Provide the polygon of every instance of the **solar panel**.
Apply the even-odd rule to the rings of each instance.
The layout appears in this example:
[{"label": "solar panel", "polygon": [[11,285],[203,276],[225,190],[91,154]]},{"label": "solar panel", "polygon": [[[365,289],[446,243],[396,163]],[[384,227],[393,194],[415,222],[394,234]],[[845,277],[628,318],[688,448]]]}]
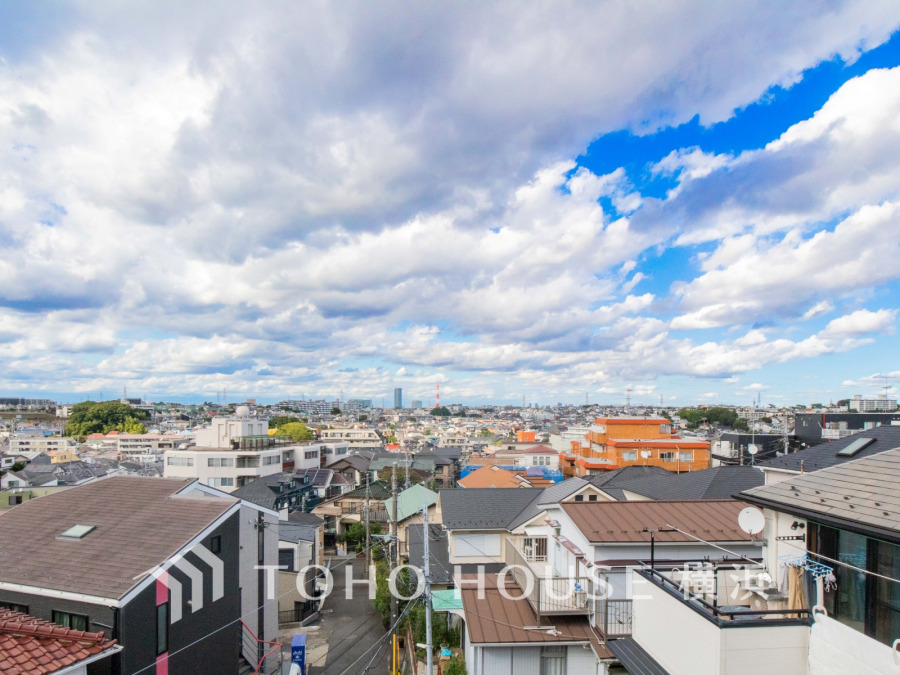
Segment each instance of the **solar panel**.
[{"label": "solar panel", "polygon": [[875,441],[875,438],[858,438],[839,451],[836,456],[843,457],[851,457],[855,455],[860,451]]}]

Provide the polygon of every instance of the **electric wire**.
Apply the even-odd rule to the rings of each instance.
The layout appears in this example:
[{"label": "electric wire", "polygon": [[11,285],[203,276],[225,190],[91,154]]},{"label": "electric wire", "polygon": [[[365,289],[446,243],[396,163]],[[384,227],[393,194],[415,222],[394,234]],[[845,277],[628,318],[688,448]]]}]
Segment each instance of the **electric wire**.
[{"label": "electric wire", "polygon": [[[263,608],[287,595],[294,593],[296,589],[291,589],[253,609],[235,619],[200,637],[187,645],[169,653],[168,658],[193,647],[208,638],[229,627],[241,622],[246,617],[251,616]],[[132,675],[136,675],[157,667],[155,662],[134,672]],[[349,558],[327,569],[330,571],[339,567],[353,560],[355,558]]]}]

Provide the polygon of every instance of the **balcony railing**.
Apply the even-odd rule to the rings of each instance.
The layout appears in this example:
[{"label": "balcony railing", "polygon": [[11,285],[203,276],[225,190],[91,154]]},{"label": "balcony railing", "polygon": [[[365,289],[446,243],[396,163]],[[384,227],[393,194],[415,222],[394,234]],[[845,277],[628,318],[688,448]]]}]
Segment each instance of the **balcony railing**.
[{"label": "balcony railing", "polygon": [[586,577],[543,577],[536,571],[524,552],[518,548],[514,540],[509,537],[506,541],[506,563],[512,567],[512,576],[533,608],[539,620],[542,615],[557,615],[572,614],[587,615],[591,612],[588,602],[588,595],[592,588],[590,579]]},{"label": "balcony railing", "polygon": [[601,599],[596,602],[596,611],[595,618],[597,627],[601,630],[604,637],[608,639],[613,638],[630,636],[632,632],[632,617],[633,603],[631,599]]},{"label": "balcony railing", "polygon": [[727,605],[723,606],[710,603],[703,596],[692,591],[685,584],[667,576],[660,569],[643,568],[636,573],[671,594],[712,622],[723,628],[763,623],[765,625],[786,625],[809,624],[811,620],[811,611],[807,609],[790,609],[786,608],[772,609],[754,609],[748,606]]}]

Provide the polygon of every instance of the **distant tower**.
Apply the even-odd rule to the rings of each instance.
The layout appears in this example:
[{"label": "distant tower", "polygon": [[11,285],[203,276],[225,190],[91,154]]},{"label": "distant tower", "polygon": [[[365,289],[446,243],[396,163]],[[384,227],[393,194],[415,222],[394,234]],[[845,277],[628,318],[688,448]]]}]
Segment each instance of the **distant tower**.
[{"label": "distant tower", "polygon": [[440,386],[438,382],[436,385],[436,399],[435,408],[439,408],[440,406]]},{"label": "distant tower", "polygon": [[629,387],[627,388],[626,389],[626,409],[627,409],[631,407],[631,393],[632,389]]},{"label": "distant tower", "polygon": [[394,388],[394,409],[402,409],[402,388]]}]

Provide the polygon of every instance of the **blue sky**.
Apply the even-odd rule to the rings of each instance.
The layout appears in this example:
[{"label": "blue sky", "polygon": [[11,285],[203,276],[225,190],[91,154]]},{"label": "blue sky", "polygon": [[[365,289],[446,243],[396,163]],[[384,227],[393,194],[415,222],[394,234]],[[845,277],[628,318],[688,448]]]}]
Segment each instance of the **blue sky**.
[{"label": "blue sky", "polygon": [[162,2],[139,8],[110,3],[26,5],[0,2],[0,242],[0,393],[78,399],[127,390],[150,398],[213,399],[224,388],[231,398],[335,397],[389,399],[398,385],[407,399],[432,400],[438,382],[445,402],[606,402],[668,403],[808,403],[882,392],[900,378],[895,362],[900,236],[900,10],[893,4],[662,4],[640,13],[627,3],[561,3],[550,8],[494,3],[482,6],[343,3],[339,6]]}]

